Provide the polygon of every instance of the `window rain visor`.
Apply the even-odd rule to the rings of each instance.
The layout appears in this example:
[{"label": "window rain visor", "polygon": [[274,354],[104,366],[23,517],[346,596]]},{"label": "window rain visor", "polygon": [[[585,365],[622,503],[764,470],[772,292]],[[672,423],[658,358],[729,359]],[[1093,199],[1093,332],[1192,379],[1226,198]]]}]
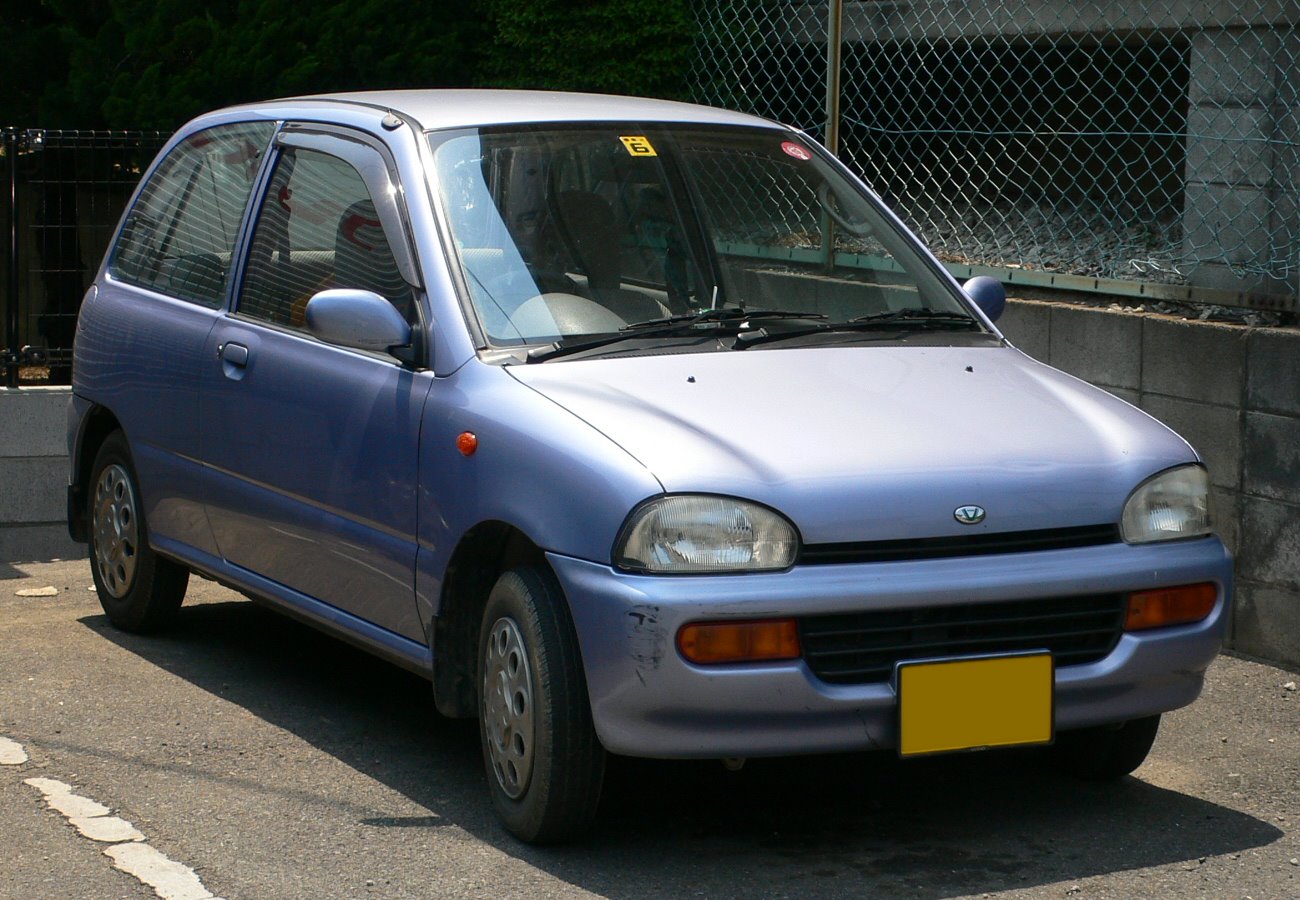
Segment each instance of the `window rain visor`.
[{"label": "window rain visor", "polygon": [[[865,317],[878,317],[869,327],[900,327],[895,314],[914,327],[984,331],[938,266],[874,200],[795,133],[775,128],[626,124],[496,128],[433,134],[436,187],[474,314],[491,346],[544,345],[619,333],[628,326],[715,310],[782,311],[785,324],[763,325],[776,333],[799,325],[816,335],[861,328]],[[709,316],[707,327],[696,321],[689,336],[747,328],[736,316]]]}]

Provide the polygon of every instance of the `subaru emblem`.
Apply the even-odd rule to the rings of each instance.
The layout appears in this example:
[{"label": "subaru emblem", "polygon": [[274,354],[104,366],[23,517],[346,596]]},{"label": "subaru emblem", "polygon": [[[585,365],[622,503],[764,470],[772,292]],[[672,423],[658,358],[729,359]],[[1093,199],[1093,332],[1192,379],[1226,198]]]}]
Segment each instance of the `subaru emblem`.
[{"label": "subaru emblem", "polygon": [[959,522],[963,524],[970,525],[978,524],[984,520],[986,513],[983,507],[975,505],[966,505],[957,508],[954,512],[954,518]]}]

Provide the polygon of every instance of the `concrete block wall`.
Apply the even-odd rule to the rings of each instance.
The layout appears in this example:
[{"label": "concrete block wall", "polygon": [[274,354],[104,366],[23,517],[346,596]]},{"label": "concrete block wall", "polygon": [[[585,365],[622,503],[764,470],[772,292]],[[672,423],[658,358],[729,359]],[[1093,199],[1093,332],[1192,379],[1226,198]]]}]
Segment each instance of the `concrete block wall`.
[{"label": "concrete block wall", "polygon": [[998,326],[1025,353],[1104,388],[1152,415],[1181,433],[1201,454],[1210,470],[1216,527],[1236,557],[1237,601],[1228,644],[1243,652],[1300,666],[1300,330],[1259,328],[1188,321],[1171,317],[1012,299]]},{"label": "concrete block wall", "polygon": [[66,524],[66,494],[68,455],[65,437],[66,410],[70,394],[68,388],[0,388],[0,563],[7,562],[79,557],[85,554],[85,547],[68,539]]}]

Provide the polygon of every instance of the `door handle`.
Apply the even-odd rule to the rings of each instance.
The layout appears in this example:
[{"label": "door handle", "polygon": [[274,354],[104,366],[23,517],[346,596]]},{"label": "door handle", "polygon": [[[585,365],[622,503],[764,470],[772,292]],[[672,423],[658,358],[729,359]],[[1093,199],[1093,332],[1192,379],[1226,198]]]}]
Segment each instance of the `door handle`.
[{"label": "door handle", "polygon": [[225,363],[242,368],[247,365],[249,358],[249,351],[246,346],[235,342],[228,342],[219,346],[218,355]]}]

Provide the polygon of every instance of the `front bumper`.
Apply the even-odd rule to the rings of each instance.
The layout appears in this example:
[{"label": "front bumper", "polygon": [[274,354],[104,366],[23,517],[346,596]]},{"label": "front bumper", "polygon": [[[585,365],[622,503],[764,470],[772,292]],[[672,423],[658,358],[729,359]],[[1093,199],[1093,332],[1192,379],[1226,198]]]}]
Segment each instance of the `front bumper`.
[{"label": "front bumper", "polygon": [[1232,593],[1232,557],[1217,537],[1141,546],[1117,544],[1066,550],[905,562],[802,566],[781,573],[722,576],[661,577],[624,574],[608,566],[548,553],[548,558],[566,593],[578,633],[597,733],[608,751],[631,756],[675,758],[745,757],[891,748],[897,745],[896,697],[892,684],[833,685],[818,680],[803,661],[702,667],[685,662],[675,647],[677,629],[690,621],[798,616],[1132,591],[1210,581],[1218,585],[1219,597],[1211,616],[1198,623],[1123,635],[1111,654],[1096,662],[1056,670],[1055,720],[1058,731],[1116,722],[1168,711],[1191,703],[1200,693],[1204,672],[1222,645]]}]

